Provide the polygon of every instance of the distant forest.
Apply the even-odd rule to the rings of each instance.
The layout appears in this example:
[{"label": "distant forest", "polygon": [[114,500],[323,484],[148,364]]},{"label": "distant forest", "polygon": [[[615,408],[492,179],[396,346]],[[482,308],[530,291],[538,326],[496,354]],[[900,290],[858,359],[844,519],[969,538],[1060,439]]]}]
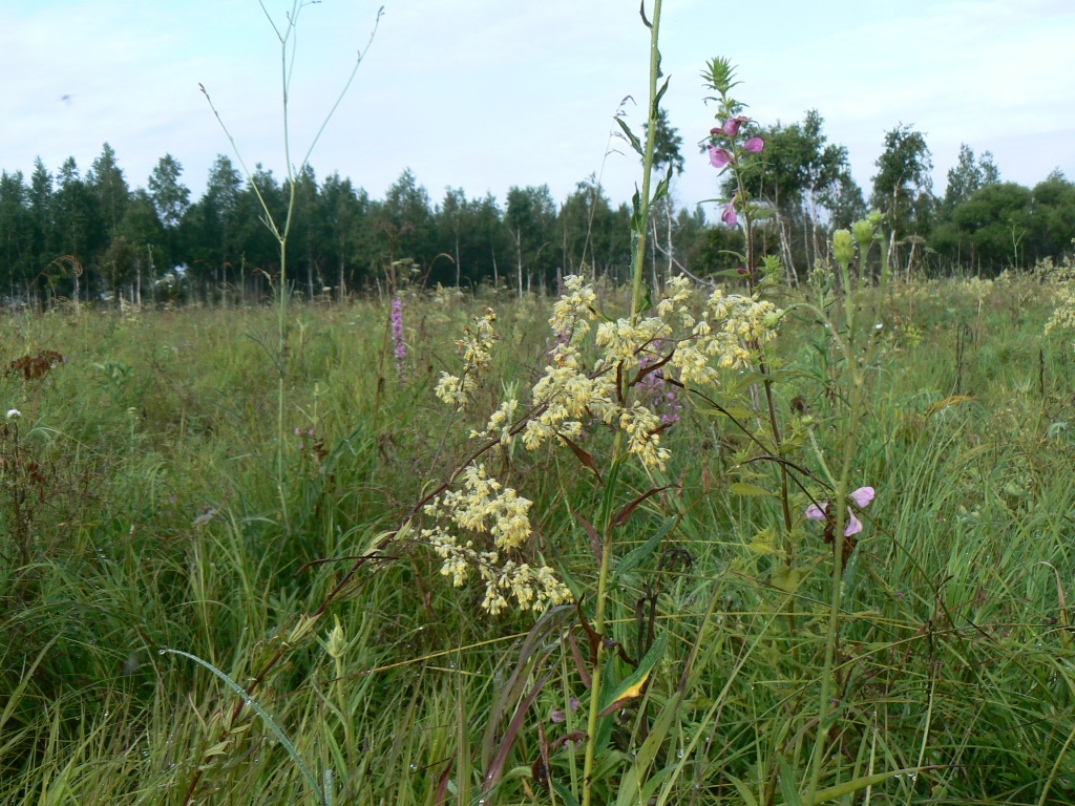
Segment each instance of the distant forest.
[{"label": "distant forest", "polygon": [[[246,179],[226,155],[216,158],[201,198],[192,201],[178,161],[166,153],[151,172],[145,187],[131,187],[108,143],[84,175],[71,157],[53,175],[39,158],[29,179],[20,171],[0,173],[0,295],[10,304],[44,304],[61,297],[86,301],[120,297],[139,302],[184,298],[210,301],[268,293],[279,272],[279,247],[264,223],[258,193],[282,224],[292,187],[260,166]],[[407,169],[379,200],[336,172],[320,180],[307,167],[293,179],[296,203],[288,241],[288,278],[295,291],[313,299],[376,291],[391,266],[428,285],[473,287],[494,283],[524,292],[554,289],[557,275],[584,272],[623,281],[630,265],[630,206],[612,204],[591,175],[559,203],[546,187],[512,187],[503,202],[491,195],[470,199],[462,189],[448,188],[437,203]],[[851,224],[869,209],[882,210],[893,233],[895,259],[901,271],[994,275],[1005,269],[1020,270],[1070,249],[1075,235],[1075,186],[1058,169],[1032,188],[1003,181],[989,151],[978,157],[964,144],[942,195],[935,194],[931,183],[932,159],[924,134],[902,124],[887,133],[868,199],[850,175],[847,148],[828,142],[820,115],[812,110],[798,123],[761,128],[764,167],[752,174],[749,190],[775,211],[757,230],[761,252],[780,254],[793,282],[826,256],[831,231]],[[702,277],[737,265],[734,253],[742,250],[742,232],[707,222],[702,209],[686,210],[664,202],[653,210],[646,271],[656,281],[681,271]],[[683,171],[682,139],[662,115],[658,126],[657,171]],[[729,193],[714,180],[715,192]]]}]

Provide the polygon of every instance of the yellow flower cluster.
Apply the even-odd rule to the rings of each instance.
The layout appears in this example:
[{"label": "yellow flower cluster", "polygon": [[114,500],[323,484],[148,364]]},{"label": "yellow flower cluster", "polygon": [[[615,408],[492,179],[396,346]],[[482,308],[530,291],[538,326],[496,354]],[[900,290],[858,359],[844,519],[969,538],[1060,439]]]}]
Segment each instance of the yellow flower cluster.
[{"label": "yellow flower cluster", "polygon": [[1075,332],[1075,284],[1065,284],[1057,286],[1054,296],[1056,307],[1045,328],[1045,334],[1057,331]]},{"label": "yellow flower cluster", "polygon": [[[664,470],[670,454],[660,441],[667,424],[639,392],[648,368],[661,363],[663,372],[674,373],[682,385],[718,383],[718,368],[745,368],[755,360],[759,347],[774,338],[783,313],[771,303],[753,296],[727,295],[719,289],[701,301],[686,278],[673,278],[650,316],[606,320],[596,310],[596,292],[579,276],[564,278],[565,294],[556,302],[549,322],[556,339],[543,373],[531,389],[533,412],[524,423],[513,423],[520,402],[513,395],[491,415],[484,430],[471,432],[472,437],[494,438],[508,446],[518,430],[527,449],[535,449],[556,438],[578,439],[589,425],[599,422],[624,435],[627,451],[647,469]],[[510,559],[500,562],[503,554],[519,548],[530,534],[528,513],[532,503],[488,476],[483,465],[475,464],[462,471],[462,489],[447,492],[424,508],[436,526],[422,531],[422,537],[443,560],[442,573],[461,586],[474,568],[486,584],[485,610],[498,614],[513,597],[521,609],[538,609],[571,600],[570,593],[548,567],[534,568]],[[438,397],[461,410],[490,362],[495,316],[488,310],[459,343],[465,368],[460,378],[443,372],[436,390]],[[494,545],[483,547],[456,537],[454,533],[489,534]]]},{"label": "yellow flower cluster", "polygon": [[[483,608],[495,615],[507,606],[507,596],[513,596],[522,610],[539,610],[571,600],[571,594],[548,567],[535,567],[509,560],[500,565],[500,553],[519,548],[531,534],[528,514],[532,502],[488,476],[483,465],[474,463],[462,472],[463,489],[447,491],[426,506],[423,511],[435,522],[433,528],[422,529],[421,536],[443,560],[441,573],[452,578],[454,586],[462,586],[471,568],[476,569],[487,586]],[[444,527],[449,523],[458,531],[491,535],[495,549],[484,550],[476,546],[472,538],[461,544],[458,538]]]},{"label": "yellow flower cluster", "polygon": [[465,328],[463,338],[456,341],[464,362],[463,376],[453,376],[446,372],[441,373],[435,392],[438,398],[461,411],[465,408],[469,393],[478,387],[478,376],[488,371],[492,348],[498,337],[493,326],[496,317],[492,309],[487,309],[482,317],[473,317],[474,326]]}]

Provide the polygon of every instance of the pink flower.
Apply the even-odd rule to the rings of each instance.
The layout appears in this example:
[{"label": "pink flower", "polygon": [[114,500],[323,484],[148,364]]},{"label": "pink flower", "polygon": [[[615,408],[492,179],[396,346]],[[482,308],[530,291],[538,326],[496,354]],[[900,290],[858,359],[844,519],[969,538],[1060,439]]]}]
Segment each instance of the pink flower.
[{"label": "pink flower", "polygon": [[745,116],[738,116],[729,119],[724,123],[722,129],[723,133],[731,137],[733,137],[737,135],[742,124],[747,122],[749,118]]},{"label": "pink flower", "polygon": [[732,156],[725,148],[716,146],[709,147],[709,155],[710,161],[714,168],[723,168],[729,164],[732,160]]},{"label": "pink flower", "polygon": [[[873,487],[865,486],[858,489],[851,493],[850,497],[856,507],[860,509],[865,507],[875,498],[875,491]],[[826,520],[828,502],[823,502],[819,504],[811,504],[805,509],[805,514],[808,519],[821,521]],[[863,525],[857,516],[849,508],[848,515],[849,520],[844,532],[845,538],[854,535],[862,531]]]},{"label": "pink flower", "polygon": [[746,141],[743,147],[744,150],[752,153],[760,153],[764,147],[764,140],[760,137],[752,137]]},{"label": "pink flower", "polygon": [[737,226],[737,213],[735,207],[735,193],[734,193],[724,209],[721,216],[721,220],[728,226],[733,228]]}]

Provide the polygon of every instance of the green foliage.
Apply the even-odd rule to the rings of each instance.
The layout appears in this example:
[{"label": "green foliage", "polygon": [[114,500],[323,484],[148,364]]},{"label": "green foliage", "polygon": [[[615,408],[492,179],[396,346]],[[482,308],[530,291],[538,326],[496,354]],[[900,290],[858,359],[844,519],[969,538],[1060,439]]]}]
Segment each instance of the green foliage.
[{"label": "green foliage", "polygon": [[[406,297],[410,374],[407,386],[383,379],[391,417],[371,432],[378,326],[385,312],[370,304],[295,311],[286,454],[293,473],[282,505],[273,486],[275,380],[253,335],[272,327],[268,311],[7,317],[2,337],[29,356],[54,348],[67,358],[39,378],[0,374],[3,398],[24,416],[6,422],[0,504],[5,541],[11,540],[15,500],[25,501],[26,556],[3,544],[0,616],[0,802],[22,803],[43,790],[83,803],[183,803],[188,791],[220,803],[271,803],[309,796],[308,783],[258,718],[232,715],[237,700],[210,675],[156,654],[161,647],[182,647],[247,686],[277,650],[288,647],[254,692],[319,780],[333,768],[337,803],[433,802],[436,791],[477,793],[512,721],[540,677],[552,676],[524,712],[490,803],[517,803],[544,790],[530,769],[542,755],[541,725],[555,791],[579,794],[582,756],[560,740],[584,726],[570,699],[588,703],[570,644],[552,622],[525,640],[533,624],[521,616],[481,617],[479,588],[452,589],[429,555],[388,544],[327,616],[304,628],[298,614],[312,612],[352,561],[299,569],[313,559],[352,557],[375,544],[462,452],[466,436],[430,391],[455,331],[488,300],[467,300],[459,307]],[[878,489],[846,571],[846,620],[840,639],[832,749],[817,797],[872,781],[872,800],[1066,801],[1075,779],[1064,743],[1072,731],[1068,585],[1075,568],[1067,543],[1075,497],[1070,476],[1071,349],[1039,340],[1051,306],[1029,295],[1016,323],[1007,304],[1017,291],[948,280],[897,284],[884,309],[881,353],[870,367],[856,481]],[[635,662],[644,657],[650,611],[668,643],[643,692],[610,717],[597,802],[615,802],[630,787],[666,802],[762,802],[802,782],[819,687],[826,546],[820,525],[801,520],[808,498],[795,491],[791,543],[766,537],[778,498],[732,494],[736,482],[776,490],[778,476],[744,460],[750,437],[697,401],[666,435],[680,497],[698,502],[672,523],[642,507],[630,520],[609,608],[610,635]],[[541,530],[565,572],[585,581],[594,566],[589,539],[568,511],[587,502],[574,455],[519,451],[504,456],[508,476],[527,480]],[[805,322],[784,337],[779,357],[800,367],[780,380],[778,402],[789,445],[808,417],[826,454],[843,411],[840,358]],[[505,384],[522,381],[546,349],[542,308],[498,303],[509,347],[493,369]],[[750,418],[749,385],[728,379],[727,411]],[[337,615],[343,630],[339,662],[322,648]],[[628,685],[636,667],[615,655],[612,690]],[[793,587],[779,573],[790,556],[799,579]]]}]

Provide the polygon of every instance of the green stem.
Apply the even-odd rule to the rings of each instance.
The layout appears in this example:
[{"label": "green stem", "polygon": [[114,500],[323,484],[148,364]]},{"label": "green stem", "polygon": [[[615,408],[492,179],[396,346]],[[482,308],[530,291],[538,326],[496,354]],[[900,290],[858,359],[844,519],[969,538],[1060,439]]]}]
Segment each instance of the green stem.
[{"label": "green stem", "polygon": [[650,204],[651,179],[657,122],[657,83],[660,72],[660,58],[658,43],[662,0],[654,0],[654,5],[650,30],[650,59],[648,121],[646,143],[643,158],[643,183],[641,193],[638,226],[635,232],[635,246],[632,269],[632,322],[636,321],[642,306],[645,251]]},{"label": "green stem", "polygon": [[818,732],[812,757],[810,787],[805,802],[812,802],[818,786],[825,752],[830,701],[833,696],[834,671],[840,624],[840,611],[842,595],[842,585],[844,530],[848,519],[847,498],[854,453],[855,439],[860,418],[864,378],[849,356],[848,370],[852,375],[852,383],[848,429],[844,437],[844,453],[840,477],[836,485],[833,504],[836,509],[836,521],[833,536],[833,561],[829,615],[827,629],[824,668],[822,674],[818,719]]},{"label": "green stem", "polygon": [[604,535],[598,585],[596,610],[593,628],[599,637],[594,667],[591,678],[590,703],[587,727],[587,736],[583,774],[583,793],[582,806],[589,806],[591,802],[591,793],[599,715],[604,648],[605,609],[612,543],[610,530]]}]

